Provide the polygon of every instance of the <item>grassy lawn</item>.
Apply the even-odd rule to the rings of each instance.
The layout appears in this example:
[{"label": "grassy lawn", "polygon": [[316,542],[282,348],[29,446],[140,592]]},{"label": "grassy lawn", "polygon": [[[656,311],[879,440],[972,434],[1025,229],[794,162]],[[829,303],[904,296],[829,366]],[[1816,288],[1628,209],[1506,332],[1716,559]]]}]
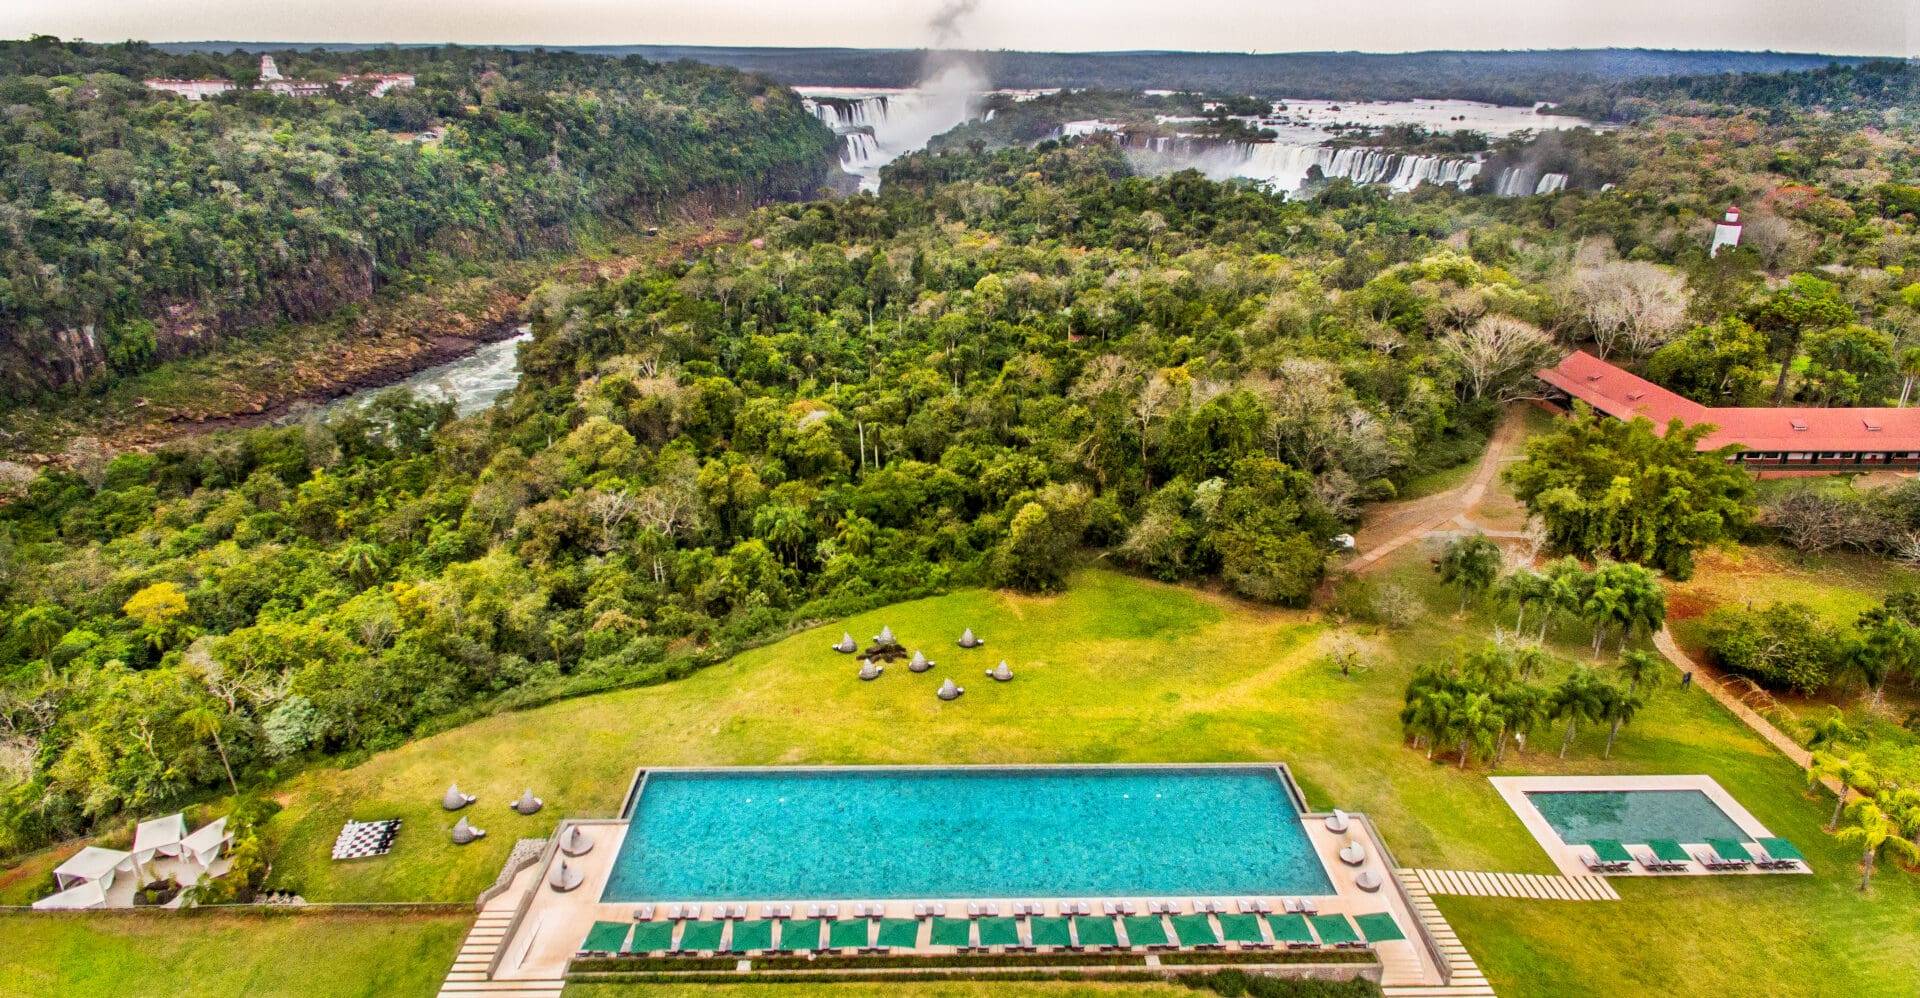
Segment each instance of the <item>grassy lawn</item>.
[{"label": "grassy lawn", "polygon": [[[1373,668],[1345,679],[1321,660],[1330,626],[1313,614],[1245,606],[1216,596],[1097,571],[1079,573],[1067,594],[1042,599],[974,590],[888,608],[782,642],[666,686],[610,694],[489,719],[377,757],[354,769],[310,772],[284,788],[287,806],[269,828],[279,845],[275,878],[317,899],[467,899],[491,880],[514,836],[544,832],[560,814],[612,814],[636,765],[704,764],[1284,760],[1293,765],[1314,804],[1364,810],[1375,816],[1404,864],[1549,872],[1547,859],[1488,785],[1484,769],[1463,772],[1403,747],[1396,717],[1403,685],[1414,664],[1471,644],[1491,623],[1475,612],[1456,619],[1453,597],[1436,586],[1416,545],[1383,570],[1430,600],[1428,618],[1403,634],[1362,633]],[[1807,795],[1798,772],[1703,694],[1668,685],[1620,740],[1612,759],[1599,758],[1604,731],[1584,731],[1567,760],[1557,759],[1557,735],[1506,762],[1500,773],[1666,772],[1712,774],[1772,829],[1797,841],[1813,858],[1820,876],[1625,884],[1626,903],[1573,905],[1460,902],[1458,929],[1506,994],[1624,993],[1656,980],[1694,980],[1702,993],[1735,991],[1754,974],[1783,993],[1829,986],[1867,994],[1899,992],[1892,970],[1920,975],[1920,932],[1912,923],[1916,881],[1894,872],[1864,898],[1853,891],[1854,858],[1819,831],[1826,804]],[[945,664],[923,677],[893,669],[877,683],[858,683],[850,660],[825,648],[844,629],[864,638],[885,623]],[[331,864],[325,851],[346,816],[408,818],[397,853],[365,864]],[[436,798],[450,778],[483,797],[475,812],[493,834],[464,850],[447,844]],[[551,803],[537,819],[515,817],[503,804],[529,783]],[[945,674],[971,688],[963,700],[944,705],[930,695]],[[1003,687],[974,676],[1004,656],[1020,676]],[[969,624],[990,641],[987,650],[966,654],[949,642]],[[1584,654],[1581,633],[1560,634],[1563,654]],[[1872,959],[1836,960],[1834,954],[1872,949]]]},{"label": "grassy lawn", "polygon": [[130,914],[71,916],[0,915],[0,995],[60,995],[64,998],[197,995],[424,996],[435,994],[472,917],[465,915],[319,915],[307,914],[151,916]]}]

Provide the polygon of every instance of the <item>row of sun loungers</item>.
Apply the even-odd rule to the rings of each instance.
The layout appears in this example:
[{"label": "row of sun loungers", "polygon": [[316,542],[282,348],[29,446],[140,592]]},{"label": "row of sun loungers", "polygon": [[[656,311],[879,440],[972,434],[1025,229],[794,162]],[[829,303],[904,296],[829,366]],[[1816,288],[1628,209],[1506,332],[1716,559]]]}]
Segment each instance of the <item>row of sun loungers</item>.
[{"label": "row of sun loungers", "polygon": [[1727,839],[1708,839],[1701,853],[1695,855],[1674,839],[1654,839],[1646,843],[1647,852],[1633,853],[1617,840],[1601,839],[1588,843],[1594,856],[1582,858],[1589,872],[1606,874],[1628,871],[1636,864],[1650,873],[1683,872],[1694,862],[1711,871],[1718,872],[1742,869],[1751,866],[1761,870],[1778,871],[1799,869],[1806,860],[1791,842],[1781,838],[1763,837],[1752,844],[1760,850],[1758,856],[1744,843]]},{"label": "row of sun loungers", "polygon": [[1383,913],[1350,917],[1340,914],[1195,912],[1191,914],[1091,915],[951,918],[932,914],[916,919],[878,917],[646,920],[635,923],[595,922],[575,958],[645,955],[806,954],[828,950],[859,954],[942,947],[964,953],[981,952],[1223,950],[1231,945],[1243,950],[1272,949],[1360,948],[1406,938],[1390,915]]}]

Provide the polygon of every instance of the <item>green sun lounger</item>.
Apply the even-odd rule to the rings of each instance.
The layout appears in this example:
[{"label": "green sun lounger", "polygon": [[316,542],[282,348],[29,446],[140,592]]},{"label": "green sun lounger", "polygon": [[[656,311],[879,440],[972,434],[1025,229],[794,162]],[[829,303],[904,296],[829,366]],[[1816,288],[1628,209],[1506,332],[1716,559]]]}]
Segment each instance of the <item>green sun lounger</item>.
[{"label": "green sun lounger", "polygon": [[972,922],[968,919],[937,917],[932,920],[929,945],[968,948],[973,947],[972,936]]},{"label": "green sun lounger", "polygon": [[1084,948],[1095,947],[1117,947],[1118,938],[1112,917],[1104,916],[1075,917],[1073,922],[1079,945]]},{"label": "green sun lounger", "polygon": [[859,949],[868,947],[870,922],[864,918],[836,920],[829,925],[829,947],[835,949]]},{"label": "green sun lounger", "polygon": [[663,953],[671,950],[675,923],[670,921],[648,921],[634,924],[632,938],[621,952],[629,954],[640,954]]},{"label": "green sun lounger", "polygon": [[1319,914],[1311,916],[1311,922],[1322,944],[1333,946],[1350,946],[1360,944],[1362,939],[1355,931],[1352,924],[1344,914]]},{"label": "green sun lounger", "polygon": [[919,922],[909,919],[884,919],[880,922],[876,946],[886,948],[913,949],[918,947]]},{"label": "green sun lounger", "polygon": [[1319,946],[1304,915],[1288,913],[1269,916],[1268,921],[1276,943],[1294,947],[1311,948]]},{"label": "green sun lounger", "polygon": [[1007,917],[980,918],[976,922],[978,927],[979,947],[1009,947],[1021,945],[1016,919]]},{"label": "green sun lounger", "polygon": [[1597,858],[1603,863],[1616,864],[1631,864],[1635,859],[1620,841],[1611,839],[1594,839],[1587,842],[1595,852]]},{"label": "green sun lounger", "polygon": [[1219,945],[1220,939],[1207,915],[1173,915],[1170,920],[1181,946],[1189,948]]},{"label": "green sun lounger", "polygon": [[1756,840],[1757,844],[1776,862],[1785,861],[1806,865],[1806,858],[1791,842],[1783,838],[1773,837],[1764,837]]},{"label": "green sun lounger", "polygon": [[676,953],[719,951],[726,923],[722,921],[706,920],[685,922]]},{"label": "green sun lounger", "polygon": [[773,932],[772,921],[762,920],[741,920],[734,923],[731,939],[726,951],[738,953],[765,951],[773,948]]},{"label": "green sun lounger", "polygon": [[631,927],[630,923],[595,921],[579,948],[579,952],[613,954],[621,952]]},{"label": "green sun lounger", "polygon": [[1222,914],[1217,916],[1221,931],[1225,941],[1244,945],[1262,946],[1267,945],[1267,940],[1261,929],[1258,916],[1251,914]]},{"label": "green sun lounger", "polygon": [[1167,946],[1169,942],[1161,916],[1130,916],[1123,919],[1130,947],[1148,947]]},{"label": "green sun lounger", "polygon": [[821,949],[821,921],[814,919],[791,919],[782,924],[780,938],[780,949],[796,952],[811,952]]},{"label": "green sun lounger", "polygon": [[1354,922],[1367,942],[1374,944],[1406,939],[1406,937],[1391,914],[1382,912],[1355,916]]},{"label": "green sun lounger", "polygon": [[1718,858],[1719,862],[1715,865],[1733,867],[1745,866],[1752,862],[1751,854],[1744,844],[1735,840],[1720,838],[1708,838],[1704,842]]},{"label": "green sun lounger", "polygon": [[1070,935],[1068,919],[1061,917],[1031,917],[1028,921],[1030,945],[1037,947],[1066,948],[1073,945]]},{"label": "green sun lounger", "polygon": [[1664,863],[1683,864],[1693,862],[1693,858],[1677,840],[1667,838],[1649,840],[1648,845],[1655,857]]}]

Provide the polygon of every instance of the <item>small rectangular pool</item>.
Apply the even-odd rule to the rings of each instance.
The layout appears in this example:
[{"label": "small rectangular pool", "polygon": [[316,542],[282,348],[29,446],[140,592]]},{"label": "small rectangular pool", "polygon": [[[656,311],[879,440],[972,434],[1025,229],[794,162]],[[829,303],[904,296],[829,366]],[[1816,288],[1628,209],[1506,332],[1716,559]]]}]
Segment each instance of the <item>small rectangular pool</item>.
[{"label": "small rectangular pool", "polygon": [[1525,795],[1565,843],[1573,845],[1587,844],[1597,839],[1611,839],[1625,843],[1644,844],[1655,838],[1673,839],[1685,843],[1700,843],[1711,837],[1748,842],[1752,838],[1703,792],[1696,789],[1668,790],[1527,791]]},{"label": "small rectangular pool", "polygon": [[888,768],[648,771],[630,810],[630,825],[601,900],[609,903],[674,900],[806,900],[1213,895],[1326,895],[1334,892],[1278,767],[1249,765],[1209,767]]}]

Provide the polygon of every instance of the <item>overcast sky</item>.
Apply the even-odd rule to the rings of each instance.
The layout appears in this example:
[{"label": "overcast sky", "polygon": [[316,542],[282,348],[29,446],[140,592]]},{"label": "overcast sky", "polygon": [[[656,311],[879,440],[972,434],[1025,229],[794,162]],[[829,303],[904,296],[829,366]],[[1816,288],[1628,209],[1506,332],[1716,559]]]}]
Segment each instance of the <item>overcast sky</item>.
[{"label": "overcast sky", "polygon": [[917,47],[936,41],[931,21],[937,10],[954,3],[975,7],[960,20],[959,46],[1051,50],[1174,49],[1228,51],[1487,49],[1628,46],[1697,49],[1713,48],[1913,56],[1920,41],[1920,0],[1439,0],[1352,2],[1313,0],[996,0],[690,0],[0,0],[0,38],[43,33],[93,40],[186,40],[751,45]]}]

